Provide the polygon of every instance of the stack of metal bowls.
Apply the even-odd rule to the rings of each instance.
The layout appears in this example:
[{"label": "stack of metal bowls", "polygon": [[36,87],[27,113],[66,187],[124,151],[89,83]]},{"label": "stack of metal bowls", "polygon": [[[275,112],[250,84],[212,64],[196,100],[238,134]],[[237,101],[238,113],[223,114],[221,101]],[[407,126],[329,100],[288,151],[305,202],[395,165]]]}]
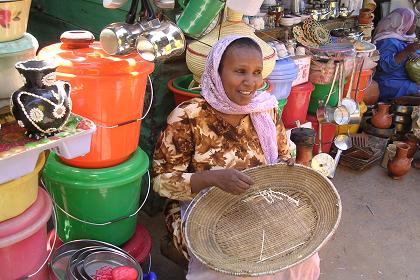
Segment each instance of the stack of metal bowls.
[{"label": "stack of metal bowls", "polygon": [[123,250],[111,244],[99,241],[91,240],[75,240],[62,245],[55,250],[52,255],[50,265],[52,272],[51,278],[55,280],[94,280],[97,272],[105,267],[108,268],[114,268],[124,266],[130,267],[137,270],[138,274],[138,280],[144,279],[141,267],[136,260]]},{"label": "stack of metal bowls", "polygon": [[412,119],[411,117],[413,109],[413,107],[411,106],[399,105],[393,105],[392,109],[393,113],[393,122],[395,126],[395,133],[403,135],[411,130],[412,123]]}]

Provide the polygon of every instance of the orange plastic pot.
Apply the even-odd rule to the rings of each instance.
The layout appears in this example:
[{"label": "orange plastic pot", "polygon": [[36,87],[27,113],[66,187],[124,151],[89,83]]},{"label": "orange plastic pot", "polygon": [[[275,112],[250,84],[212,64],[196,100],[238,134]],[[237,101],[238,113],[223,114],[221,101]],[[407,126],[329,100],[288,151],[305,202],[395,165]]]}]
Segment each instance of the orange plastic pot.
[{"label": "orange plastic pot", "polygon": [[91,150],[87,155],[72,160],[62,159],[66,163],[73,166],[87,168],[102,168],[116,165],[126,160],[135,150],[138,144],[141,123],[138,119],[142,118],[145,91],[148,76],[154,69],[154,64],[146,61],[136,54],[124,56],[111,56],[104,51],[98,41],[94,41],[93,35],[86,31],[72,31],[64,33],[61,37],[61,43],[51,45],[42,49],[38,55],[40,59],[53,59],[59,66],[57,70],[57,79],[67,81],[72,85],[71,96],[73,104],[73,112],[90,119],[96,123],[97,129],[92,139]]},{"label": "orange plastic pot", "polygon": [[[357,101],[358,103],[362,103],[365,93],[366,89],[368,88],[372,80],[373,70],[371,69],[366,69],[362,71],[360,75],[359,88],[356,94],[357,82],[357,74],[353,81],[353,84],[351,93],[351,97]],[[343,94],[346,95],[350,85],[350,80],[351,79],[347,78],[347,82],[344,87],[344,91]]]}]

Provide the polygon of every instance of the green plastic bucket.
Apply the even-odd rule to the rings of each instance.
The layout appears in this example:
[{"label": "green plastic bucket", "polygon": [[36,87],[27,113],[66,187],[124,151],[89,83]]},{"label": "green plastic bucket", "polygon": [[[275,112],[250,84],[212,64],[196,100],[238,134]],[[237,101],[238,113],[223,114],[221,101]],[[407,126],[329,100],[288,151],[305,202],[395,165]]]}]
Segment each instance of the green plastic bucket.
[{"label": "green plastic bucket", "polygon": [[278,100],[278,112],[280,119],[282,116],[283,110],[285,106],[287,103],[287,97],[286,99],[282,99]]},{"label": "green plastic bucket", "polygon": [[[311,115],[316,115],[317,107],[318,109],[319,100],[324,100],[325,102],[327,98],[331,87],[331,84],[314,84],[315,87],[310,97],[310,100],[308,109],[308,113],[313,114]],[[329,106],[337,106],[338,102],[338,88],[339,84],[337,81],[334,86],[334,88],[332,94],[328,103]]]},{"label": "green plastic bucket", "polygon": [[129,240],[135,232],[140,197],[142,176],[146,173],[149,166],[149,161],[145,152],[138,148],[127,161],[113,167],[98,169],[85,169],[68,166],[62,163],[56,154],[50,153],[44,168],[43,175],[46,187],[57,207],[57,219],[58,235],[63,242],[79,239],[90,239],[104,241],[118,246]]}]

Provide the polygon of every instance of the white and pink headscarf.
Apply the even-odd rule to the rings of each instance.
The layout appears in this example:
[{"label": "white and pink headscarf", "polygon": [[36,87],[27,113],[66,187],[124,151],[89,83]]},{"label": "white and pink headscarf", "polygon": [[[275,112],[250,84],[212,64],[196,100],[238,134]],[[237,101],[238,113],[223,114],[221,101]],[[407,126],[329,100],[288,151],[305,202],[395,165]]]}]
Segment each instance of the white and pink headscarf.
[{"label": "white and pink headscarf", "polygon": [[251,119],[256,131],[266,159],[268,164],[272,164],[277,162],[278,155],[277,136],[276,126],[270,114],[270,110],[277,108],[278,104],[276,98],[272,95],[265,91],[258,91],[248,105],[242,106],[235,103],[229,99],[225,92],[218,70],[223,55],[227,47],[234,41],[244,36],[231,36],[227,36],[219,40],[213,47],[208,56],[201,82],[202,91],[201,94],[210,105],[218,111],[227,114],[250,114]]},{"label": "white and pink headscarf", "polygon": [[413,10],[406,8],[397,8],[385,17],[381,19],[376,28],[374,37],[373,38],[373,44],[380,40],[389,38],[393,38],[408,42],[412,42],[415,38],[415,34],[407,35],[408,30],[409,30],[413,23],[415,18],[415,14]]}]

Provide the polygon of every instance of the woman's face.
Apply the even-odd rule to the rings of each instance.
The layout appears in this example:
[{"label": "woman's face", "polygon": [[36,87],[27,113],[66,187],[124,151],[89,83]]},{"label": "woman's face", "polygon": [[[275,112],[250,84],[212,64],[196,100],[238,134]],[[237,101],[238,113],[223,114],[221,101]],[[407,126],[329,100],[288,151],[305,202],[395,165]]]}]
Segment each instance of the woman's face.
[{"label": "woman's face", "polygon": [[261,52],[251,47],[250,48],[240,47],[232,47],[227,49],[222,61],[221,78],[226,94],[231,101],[242,106],[249,104],[254,96],[257,89],[261,88],[263,84],[262,74],[263,66],[263,61]]}]

